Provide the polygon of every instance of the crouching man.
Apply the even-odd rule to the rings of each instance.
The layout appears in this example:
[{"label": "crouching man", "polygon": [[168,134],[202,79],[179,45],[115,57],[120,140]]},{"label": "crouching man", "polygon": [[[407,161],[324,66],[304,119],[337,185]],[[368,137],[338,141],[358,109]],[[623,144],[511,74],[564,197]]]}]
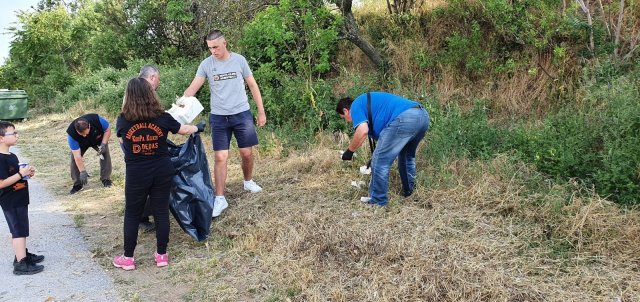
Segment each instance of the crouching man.
[{"label": "crouching man", "polygon": [[89,148],[93,148],[99,153],[100,159],[100,179],[104,187],[109,187],[113,184],[110,178],[112,171],[112,166],[108,144],[111,133],[108,121],[97,114],[86,114],[74,120],[69,126],[67,130],[68,138],[68,144],[71,150],[70,171],[73,184],[70,194],[74,194],[82,189],[88,182],[88,174],[82,157]]},{"label": "crouching man", "polygon": [[340,117],[353,124],[355,132],[347,150],[342,154],[342,160],[352,160],[354,153],[369,136],[378,142],[371,159],[371,183],[369,189],[370,199],[367,203],[382,206],[386,206],[388,202],[388,180],[391,166],[395,159],[398,158],[398,168],[402,184],[404,197],[411,196],[415,187],[416,165],[416,152],[418,145],[425,135],[429,127],[430,119],[428,114],[424,107],[418,103],[390,93],[382,92],[371,92],[360,95],[355,99],[347,97],[340,100],[337,105],[336,110]]}]

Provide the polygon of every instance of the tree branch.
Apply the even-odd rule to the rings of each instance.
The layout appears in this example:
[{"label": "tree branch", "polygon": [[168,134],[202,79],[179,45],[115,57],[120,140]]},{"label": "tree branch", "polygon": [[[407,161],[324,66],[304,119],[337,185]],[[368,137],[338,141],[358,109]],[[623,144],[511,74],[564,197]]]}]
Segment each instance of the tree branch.
[{"label": "tree branch", "polygon": [[620,6],[617,25],[616,28],[615,38],[614,43],[614,54],[615,56],[619,56],[619,46],[622,24],[624,16],[624,0],[620,0]]},{"label": "tree branch", "polygon": [[344,24],[342,30],[342,34],[350,41],[363,51],[376,66],[382,70],[386,69],[386,63],[380,54],[367,40],[362,37],[360,33],[352,11],[352,0],[336,0],[335,4],[338,6],[341,11],[344,18]]}]

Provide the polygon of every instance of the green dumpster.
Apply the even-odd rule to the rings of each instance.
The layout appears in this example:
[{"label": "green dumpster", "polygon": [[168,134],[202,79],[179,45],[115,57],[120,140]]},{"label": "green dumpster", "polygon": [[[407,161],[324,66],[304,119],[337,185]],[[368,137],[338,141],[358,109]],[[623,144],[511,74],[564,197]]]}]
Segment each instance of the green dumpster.
[{"label": "green dumpster", "polygon": [[28,101],[28,96],[24,90],[14,90],[0,89],[0,120],[15,120],[19,119],[23,120],[27,117]]}]

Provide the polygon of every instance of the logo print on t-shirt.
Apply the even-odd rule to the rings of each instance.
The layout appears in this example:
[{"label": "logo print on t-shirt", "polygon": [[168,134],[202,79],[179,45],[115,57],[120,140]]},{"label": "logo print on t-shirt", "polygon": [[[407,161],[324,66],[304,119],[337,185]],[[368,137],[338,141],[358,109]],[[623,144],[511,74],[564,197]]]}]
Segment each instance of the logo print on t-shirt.
[{"label": "logo print on t-shirt", "polygon": [[22,182],[19,182],[15,183],[12,187],[14,192],[15,191],[21,190],[26,188],[26,183]]},{"label": "logo print on t-shirt", "polygon": [[131,152],[134,154],[151,155],[155,155],[156,151],[158,148],[158,142],[159,138],[164,136],[164,135],[160,127],[153,123],[142,122],[133,125],[128,131],[125,137],[128,140],[132,142]]},{"label": "logo print on t-shirt", "polygon": [[220,81],[233,79],[237,78],[237,73],[235,72],[227,72],[229,73],[225,73],[213,75],[213,80],[216,81]]}]

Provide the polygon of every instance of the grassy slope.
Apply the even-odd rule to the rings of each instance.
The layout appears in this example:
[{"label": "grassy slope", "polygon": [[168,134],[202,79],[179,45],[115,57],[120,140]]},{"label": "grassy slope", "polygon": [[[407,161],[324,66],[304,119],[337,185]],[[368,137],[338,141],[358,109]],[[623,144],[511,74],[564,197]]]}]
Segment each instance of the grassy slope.
[{"label": "grassy slope", "polygon": [[[77,107],[70,113],[37,117],[16,126],[22,135],[19,143],[24,154],[38,170],[38,177],[64,203],[85,236],[97,262],[112,274],[127,300],[158,301],[286,301],[408,301],[609,301],[618,296],[624,301],[632,301],[640,295],[638,243],[640,216],[637,211],[624,211],[608,202],[586,194],[576,194],[574,189],[546,184],[535,172],[501,157],[485,163],[459,161],[450,163],[450,173],[457,185],[447,189],[426,189],[420,186],[410,199],[402,199],[396,194],[399,187],[397,172],[392,174],[392,203],[386,210],[361,205],[358,200],[367,190],[350,187],[351,180],[368,180],[357,172],[358,163],[346,164],[339,161],[337,151],[346,146],[328,137],[319,137],[320,143],[303,152],[292,152],[287,157],[257,153],[255,177],[266,191],[255,195],[242,192],[239,160],[234,156],[229,164],[228,197],[231,206],[212,225],[212,237],[204,244],[194,242],[173,223],[169,251],[172,265],[164,269],[154,267],[152,258],[155,242],[153,234],[142,234],[136,253],[139,269],[128,273],[111,267],[110,258],[122,251],[123,179],[123,160],[114,138],[111,142],[114,167],[114,186],[108,190],[99,187],[97,157],[87,155],[91,180],[87,190],[72,196],[66,195],[71,184],[68,174],[68,153],[64,131],[72,117],[93,109]],[[419,178],[428,180],[431,173],[424,160],[418,160]]]}]

